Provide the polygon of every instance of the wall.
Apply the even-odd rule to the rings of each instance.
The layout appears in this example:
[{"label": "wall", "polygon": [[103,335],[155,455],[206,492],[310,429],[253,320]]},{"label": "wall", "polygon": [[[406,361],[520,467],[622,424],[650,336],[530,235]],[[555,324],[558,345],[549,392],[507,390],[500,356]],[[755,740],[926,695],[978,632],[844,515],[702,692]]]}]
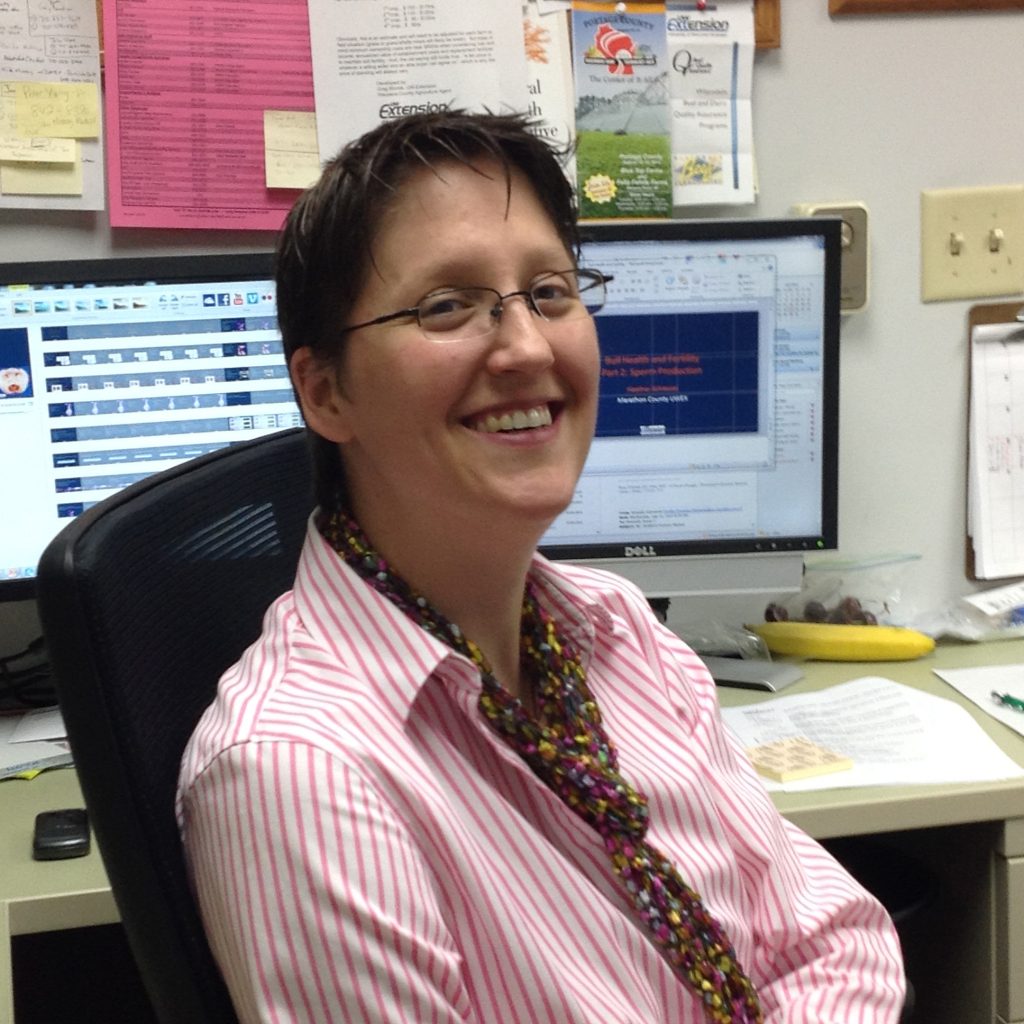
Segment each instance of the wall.
[{"label": "wall", "polygon": [[918,552],[923,557],[911,581],[913,602],[929,608],[976,587],[964,574],[966,422],[966,317],[971,301],[922,304],[919,299],[919,194],[921,189],[1024,182],[1024,79],[1019,72],[1024,36],[1024,12],[985,12],[828,18],[826,0],[783,2],[783,48],[758,58],[756,73],[756,138],[761,190],[758,215],[782,215],[793,202],[856,199],[866,203],[872,216],[872,294],[869,309],[844,319],[841,371],[840,541],[843,553],[853,556],[893,550]]},{"label": "wall", "polygon": [[[843,320],[840,489],[840,552],[851,557],[891,551],[918,552],[922,557],[909,581],[905,602],[933,608],[975,587],[964,575],[966,387],[966,301],[923,305],[919,299],[919,193],[921,189],[1024,182],[1024,77],[1019,66],[1024,36],[1024,11],[859,16],[829,19],[826,0],[782,0],[782,48],[757,54],[755,70],[755,139],[761,190],[757,206],[741,212],[763,217],[785,216],[796,202],[860,200],[869,206],[872,235],[872,294],[868,310]],[[269,235],[156,231],[109,231],[102,215],[0,211],[0,259],[34,259],[203,249],[210,251],[271,246]],[[762,600],[672,609],[674,618],[715,614],[742,619],[759,612]],[[31,611],[0,610],[0,652],[15,649],[14,637],[35,628]]]}]

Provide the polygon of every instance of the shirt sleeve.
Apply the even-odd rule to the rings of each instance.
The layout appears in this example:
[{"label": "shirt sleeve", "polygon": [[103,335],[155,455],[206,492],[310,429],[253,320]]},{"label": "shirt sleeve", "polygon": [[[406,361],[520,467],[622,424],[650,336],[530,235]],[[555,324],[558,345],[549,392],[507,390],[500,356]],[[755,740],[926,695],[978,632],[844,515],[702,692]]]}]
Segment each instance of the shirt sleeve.
[{"label": "shirt sleeve", "polygon": [[241,743],[220,754],[184,795],[182,806],[186,852],[209,940],[243,1024],[275,1021],[375,1024],[431,1021],[440,1024],[477,1021],[461,976],[459,954],[442,920],[438,901],[416,845],[399,818],[354,768],[314,747],[291,741]]},{"label": "shirt sleeve", "polygon": [[677,664],[676,672],[684,672],[694,701],[686,710],[701,735],[694,740],[709,753],[706,777],[741,873],[755,953],[743,964],[758,990],[768,1024],[896,1024],[906,993],[899,939],[887,911],[824,848],[779,813],[738,741],[722,722],[713,681],[704,669],[686,670]]}]

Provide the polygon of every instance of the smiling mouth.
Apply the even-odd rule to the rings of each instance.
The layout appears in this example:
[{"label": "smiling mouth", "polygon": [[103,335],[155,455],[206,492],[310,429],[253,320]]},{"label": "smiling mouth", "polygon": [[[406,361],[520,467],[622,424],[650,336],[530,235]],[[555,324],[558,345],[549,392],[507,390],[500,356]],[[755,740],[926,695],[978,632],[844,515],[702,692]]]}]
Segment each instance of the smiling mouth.
[{"label": "smiling mouth", "polygon": [[517,410],[499,415],[488,415],[471,423],[471,428],[479,432],[493,433],[528,430],[551,425],[553,419],[550,407],[546,403],[523,410]]}]

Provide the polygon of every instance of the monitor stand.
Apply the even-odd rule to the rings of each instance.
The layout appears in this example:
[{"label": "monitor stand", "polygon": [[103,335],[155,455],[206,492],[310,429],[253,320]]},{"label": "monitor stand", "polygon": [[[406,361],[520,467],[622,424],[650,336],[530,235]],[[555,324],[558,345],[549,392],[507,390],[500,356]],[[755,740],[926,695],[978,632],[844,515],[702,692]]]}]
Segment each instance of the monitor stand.
[{"label": "monitor stand", "polygon": [[728,686],[772,692],[778,692],[802,678],[803,674],[800,668],[791,663],[754,659],[714,656],[702,656],[701,660],[705,663],[717,685]]}]

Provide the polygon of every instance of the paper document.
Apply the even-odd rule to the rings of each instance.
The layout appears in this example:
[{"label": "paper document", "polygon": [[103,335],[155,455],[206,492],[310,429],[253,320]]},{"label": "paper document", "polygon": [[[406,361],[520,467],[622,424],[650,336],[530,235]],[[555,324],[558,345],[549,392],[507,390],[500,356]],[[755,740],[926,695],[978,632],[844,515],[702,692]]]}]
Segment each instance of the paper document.
[{"label": "paper document", "polygon": [[968,529],[973,541],[976,577],[982,579],[1024,575],[1024,439],[1021,421],[1024,416],[1024,323],[979,324],[972,329],[968,495]]},{"label": "paper document", "polygon": [[675,205],[748,204],[755,200],[752,116],[752,89],[755,40],[753,5],[749,0],[708,4],[703,11],[691,4],[670,11],[667,23],[669,54],[671,65],[670,86],[673,201]]},{"label": "paper document", "polygon": [[37,208],[63,210],[101,210],[104,205],[104,153],[101,140],[99,41],[95,0],[63,0],[41,3],[30,0],[3,0],[0,4],[0,208]]},{"label": "paper document", "polygon": [[[186,8],[159,0],[120,0],[104,4],[105,100],[108,126],[110,218],[114,227],[278,230],[299,193],[292,187],[267,187],[264,142],[264,111],[313,111],[313,92],[306,4],[300,0],[236,0],[229,3],[190,3]],[[325,116],[338,120],[345,118],[345,103],[329,108]]]},{"label": "paper document", "polygon": [[1020,734],[1024,736],[1024,713],[996,701],[992,697],[993,691],[1024,701],[1024,664],[948,670],[934,670],[937,675],[986,712]]},{"label": "paper document", "polygon": [[9,741],[13,743],[33,742],[42,740],[55,741],[62,741],[66,739],[66,730],[60,710],[56,707],[32,709],[21,716]]},{"label": "paper document", "polygon": [[[529,104],[527,111],[531,118],[539,121],[536,132],[564,150],[570,149],[575,136],[574,88],[572,73],[572,57],[568,21],[563,10],[547,17],[536,0],[523,0],[524,49],[527,64]],[[576,181],[575,160],[570,154],[566,166],[566,174],[570,181]]]},{"label": "paper document", "polygon": [[406,114],[456,108],[523,111],[528,106],[527,77],[521,4],[504,0],[475,0],[471,3],[395,4],[372,0],[309,0],[308,8],[319,152],[324,161],[331,159],[342,146],[380,123]]},{"label": "paper document", "polygon": [[42,709],[19,715],[0,715],[0,779],[10,778],[20,774],[73,763],[68,743],[63,738],[64,728],[59,712],[54,709]]},{"label": "paper document", "polygon": [[970,783],[1022,777],[1024,769],[1010,758],[992,741],[967,710],[950,700],[930,695],[880,677],[865,677],[815,693],[797,694],[751,705],[721,709],[724,721],[746,749],[791,737],[804,737],[852,760],[854,766],[841,772],[783,783],[765,782],[768,789],[790,792],[877,785]]}]

